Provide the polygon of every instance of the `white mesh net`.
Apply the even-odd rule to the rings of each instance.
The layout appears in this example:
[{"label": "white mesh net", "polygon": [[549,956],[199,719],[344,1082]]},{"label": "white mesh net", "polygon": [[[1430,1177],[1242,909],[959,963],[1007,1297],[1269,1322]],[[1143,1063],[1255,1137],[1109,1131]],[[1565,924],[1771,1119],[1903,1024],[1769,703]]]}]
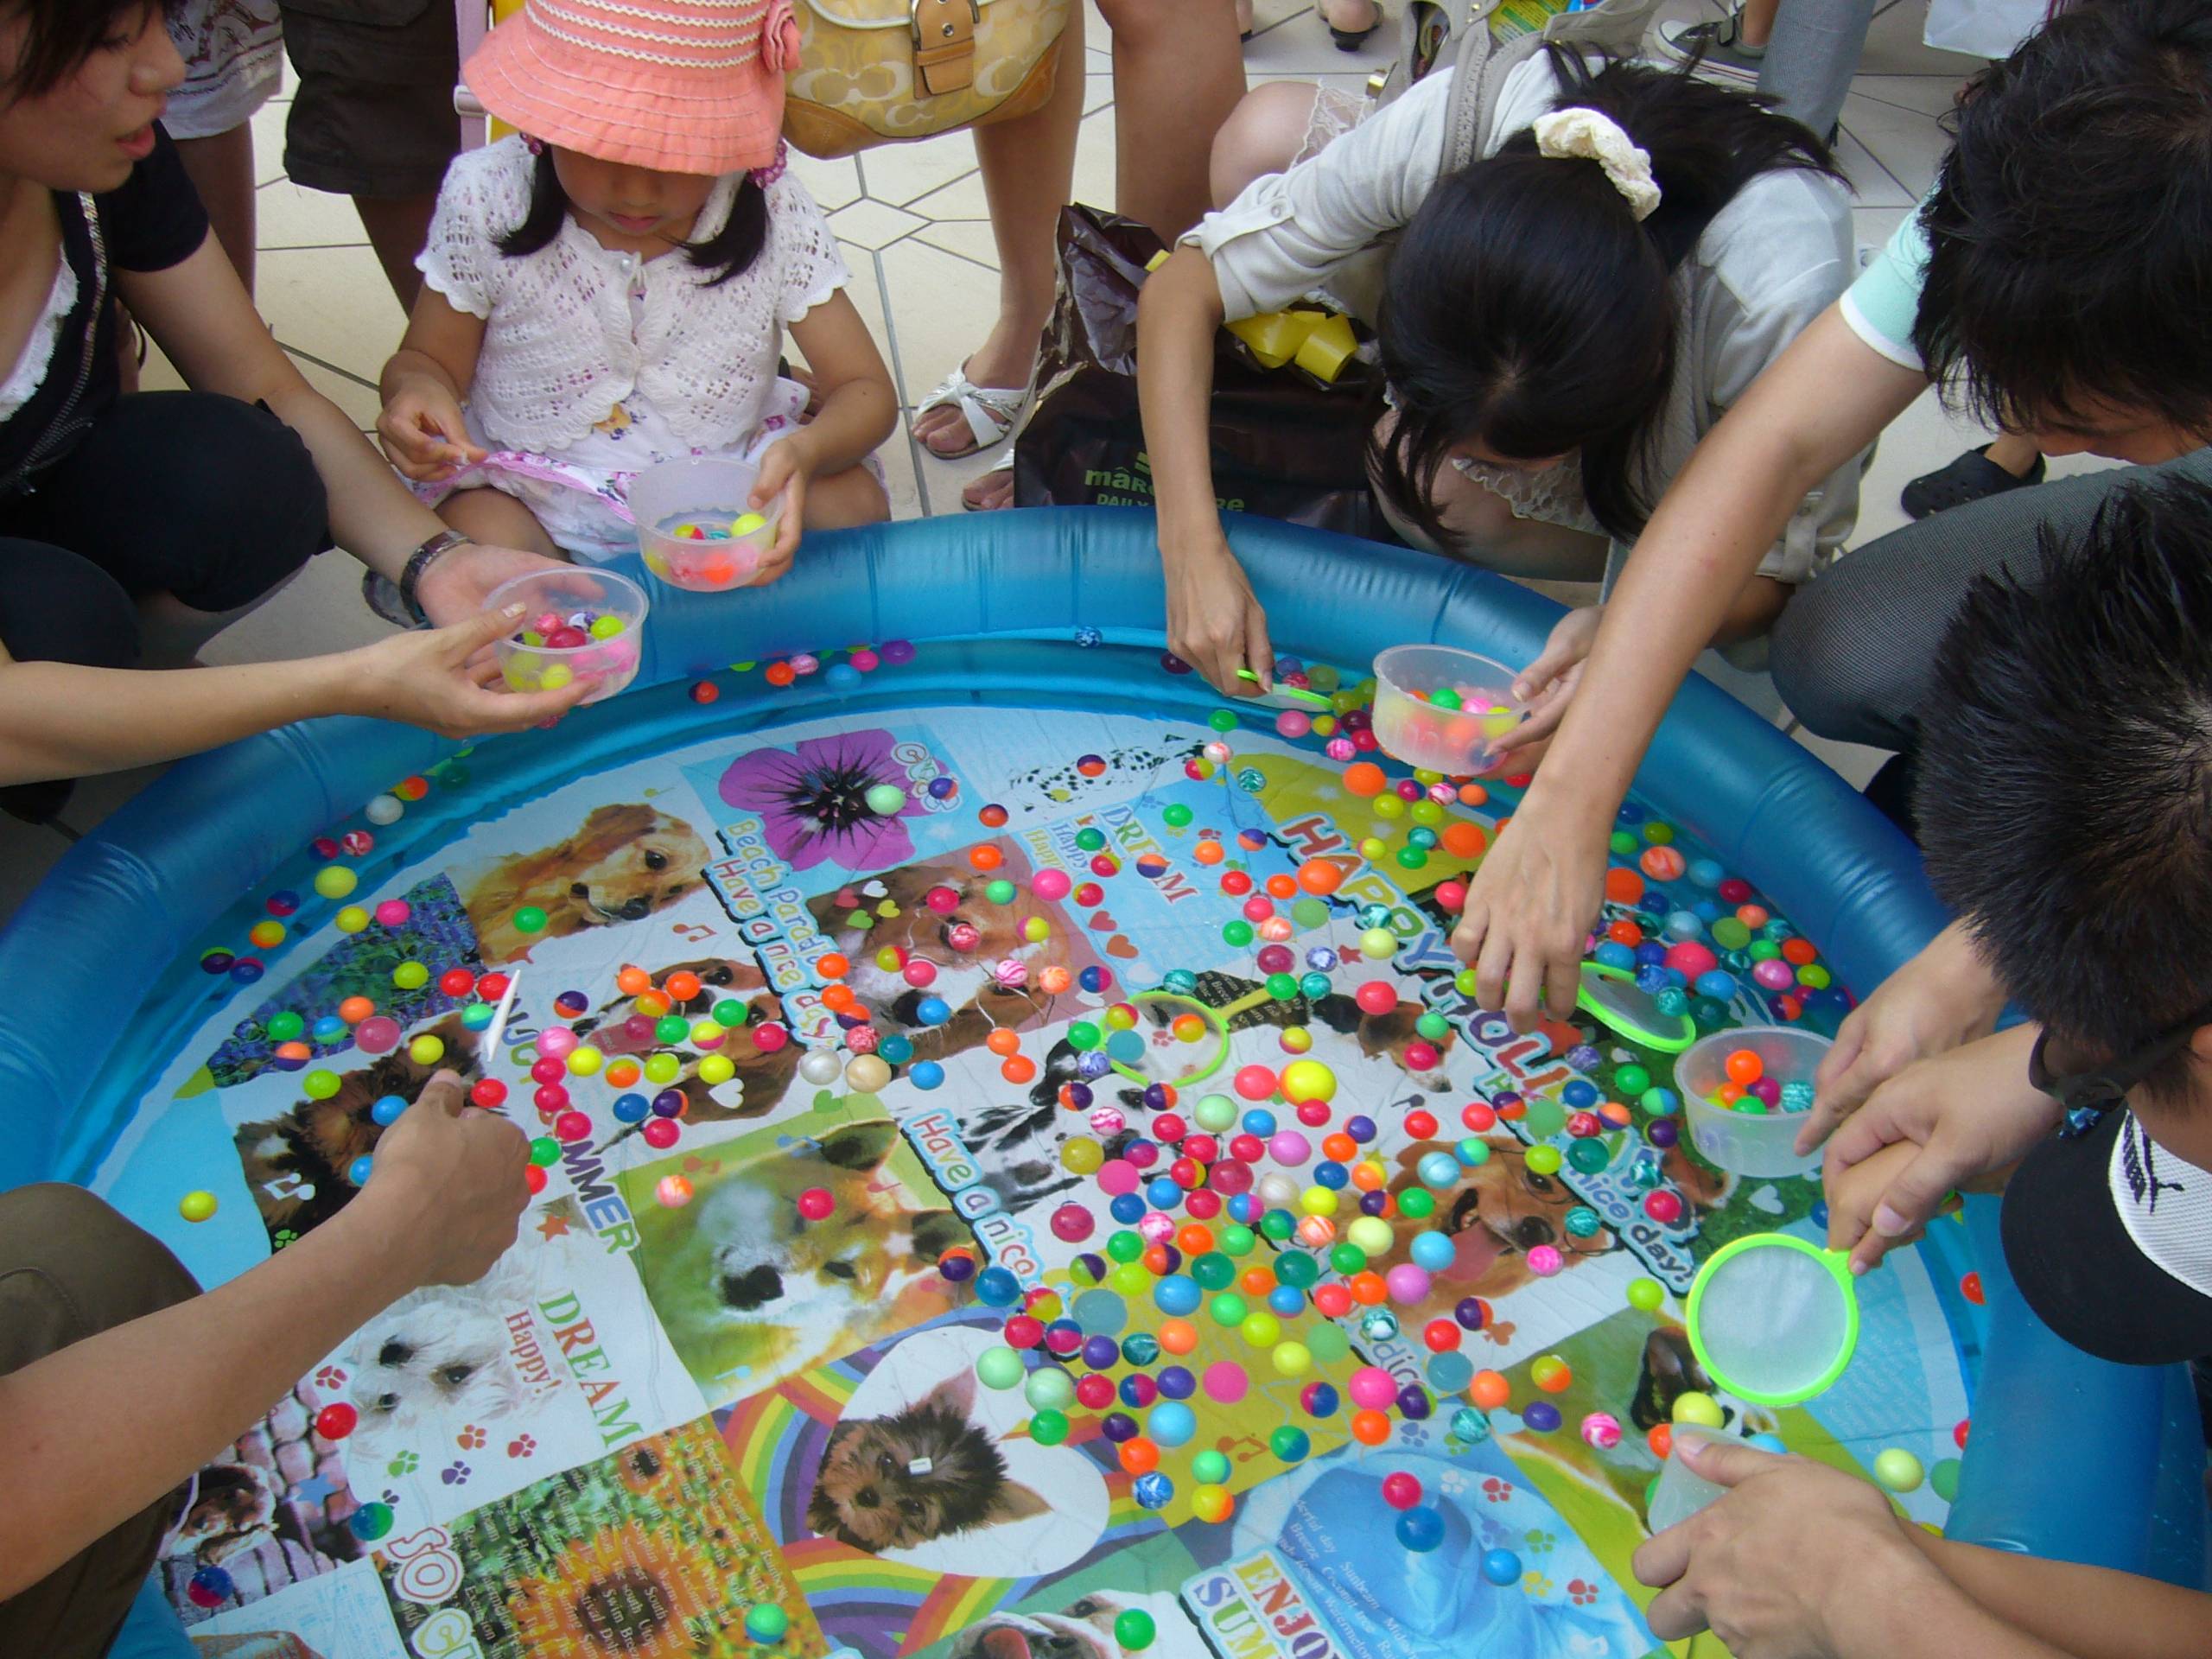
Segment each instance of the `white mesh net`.
[{"label": "white mesh net", "polygon": [[1737,1389],[1778,1396],[1813,1388],[1842,1353],[1850,1329],[1846,1294],[1822,1262],[1798,1249],[1777,1244],[1746,1248],[1720,1265],[1707,1281],[1699,1301],[1698,1333],[1711,1365]]}]

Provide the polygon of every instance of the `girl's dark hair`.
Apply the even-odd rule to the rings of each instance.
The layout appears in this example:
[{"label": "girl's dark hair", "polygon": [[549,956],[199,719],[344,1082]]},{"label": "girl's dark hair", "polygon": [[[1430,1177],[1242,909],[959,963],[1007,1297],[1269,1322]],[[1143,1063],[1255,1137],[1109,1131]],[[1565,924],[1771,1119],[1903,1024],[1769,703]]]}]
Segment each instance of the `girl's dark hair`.
[{"label": "girl's dark hair", "polygon": [[[765,192],[748,173],[741,179],[724,226],[704,241],[682,244],[692,265],[713,273],[702,286],[715,287],[748,269],[762,251],[768,228],[768,212]],[[521,223],[493,240],[503,255],[519,257],[540,251],[555,239],[570,208],[569,200],[558,178],[550,146],[543,149],[535,158],[530,207]]]},{"label": "girl's dark hair", "polygon": [[1560,89],[1554,108],[1592,108],[1612,118],[1650,156],[1662,202],[1642,224],[1596,162],[1541,157],[1532,131],[1516,133],[1496,153],[1440,180],[1407,226],[1389,264],[1378,328],[1382,370],[1397,409],[1393,439],[1370,438],[1370,469],[1389,500],[1438,543],[1452,543],[1430,499],[1452,447],[1475,439],[1500,456],[1535,459],[1580,450],[1585,496],[1600,525],[1624,540],[1639,532],[1651,509],[1637,479],[1669,392],[1676,353],[1676,304],[1670,277],[1717,213],[1758,174],[1785,167],[1838,176],[1827,148],[1800,124],[1775,113],[1757,98],[1639,64],[1611,61],[1594,69],[1580,54],[1548,48]]},{"label": "girl's dark hair", "polygon": [[2212,7],[2201,0],[2105,0],[2069,7],[1968,86],[1956,111],[1957,137],[1922,216],[1930,246],[1913,340],[1931,375],[1980,420],[2016,429],[2092,425],[2100,404],[2125,405],[2195,433],[2212,425]]},{"label": "girl's dark hair", "polygon": [[0,6],[0,20],[20,16],[25,22],[21,50],[11,76],[0,85],[0,98],[8,100],[40,96],[68,79],[96,49],[119,34],[136,31],[142,22],[149,27],[164,27],[171,0],[16,0]]}]

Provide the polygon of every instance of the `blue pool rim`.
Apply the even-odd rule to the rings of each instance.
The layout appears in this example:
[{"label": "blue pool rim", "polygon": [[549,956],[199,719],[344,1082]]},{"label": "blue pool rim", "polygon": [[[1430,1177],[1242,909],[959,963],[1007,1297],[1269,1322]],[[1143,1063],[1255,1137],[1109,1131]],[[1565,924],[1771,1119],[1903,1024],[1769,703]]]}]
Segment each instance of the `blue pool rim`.
[{"label": "blue pool rim", "polygon": [[[648,693],[730,664],[903,636],[921,647],[914,664],[871,677],[857,706],[971,698],[1199,714],[1221,702],[1201,681],[1159,671],[1164,601],[1152,516],[1135,510],[1071,509],[943,518],[812,537],[791,575],[763,592],[694,595],[653,582],[643,667],[632,693],[549,731],[503,739],[502,763],[551,780],[698,730],[703,712],[679,692]],[[415,729],[352,717],[288,727],[181,763],[72,849],[0,935],[0,977],[15,993],[0,1009],[0,1187],[35,1179],[88,1180],[134,1103],[102,1081],[142,1067],[129,1045],[158,1041],[183,953],[235,902],[367,798],[452,754],[454,744]],[[1975,1205],[1964,1228],[1942,1224],[1932,1268],[1941,1283],[1977,1270],[1985,1306],[1946,1297],[1962,1355],[1979,1376],[1950,1536],[1993,1546],[2202,1584],[2206,1551],[2196,1414],[2183,1372],[2105,1365],[2061,1343],[2026,1310],[2005,1274],[1988,1205]],[[1909,842],[1825,766],[1725,693],[1694,677],[1675,698],[1636,784],[1640,797],[1704,841],[1819,943],[1844,982],[1863,991],[1879,982],[1945,922]],[[1392,644],[1435,640],[1520,664],[1534,658],[1560,612],[1557,605],[1479,570],[1433,556],[1262,520],[1231,519],[1232,537],[1282,652],[1357,666]],[[748,677],[715,706],[720,730],[832,711],[839,697],[819,675],[780,693]],[[437,825],[435,792],[413,833],[460,834],[467,816]],[[1077,651],[1077,627],[1141,651]]]}]

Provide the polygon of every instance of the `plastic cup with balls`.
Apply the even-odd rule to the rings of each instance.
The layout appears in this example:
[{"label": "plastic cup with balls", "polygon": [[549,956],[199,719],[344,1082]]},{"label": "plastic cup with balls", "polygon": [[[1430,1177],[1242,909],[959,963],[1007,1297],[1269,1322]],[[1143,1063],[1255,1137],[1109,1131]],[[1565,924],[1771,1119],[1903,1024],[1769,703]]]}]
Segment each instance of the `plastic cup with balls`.
[{"label": "plastic cup with balls", "polygon": [[1681,1452],[1686,1443],[1727,1444],[1731,1437],[1724,1433],[1679,1423],[1672,1427],[1672,1452],[1663,1462],[1649,1503],[1646,1524],[1655,1535],[1694,1516],[1724,1495],[1726,1489],[1698,1475],[1689,1468]]},{"label": "plastic cup with balls", "polygon": [[1832,1045],[1817,1033],[1789,1027],[1747,1027],[1715,1032],[1688,1046],[1675,1062],[1675,1078],[1693,1145],[1701,1156],[1718,1167],[1739,1175],[1770,1179],[1815,1174],[1820,1166],[1820,1154],[1799,1156],[1794,1144],[1804,1120],[1802,1113],[1777,1110],[1745,1111],[1719,1102],[1719,1090],[1731,1081],[1727,1067],[1731,1056],[1746,1052],[1758,1056],[1764,1076],[1779,1085],[1796,1081],[1809,1082]]},{"label": "plastic cup with balls", "polygon": [[[640,665],[643,626],[649,606],[639,585],[612,569],[571,568],[531,572],[498,585],[485,600],[486,608],[499,609],[518,601],[525,607],[513,631],[495,643],[494,654],[507,685],[520,691],[556,690],[581,680],[593,686],[582,701],[590,704],[616,695],[634,679]],[[548,621],[556,625],[549,632],[540,629]]]},{"label": "plastic cup with balls", "polygon": [[1385,753],[1410,766],[1457,777],[1477,775],[1498,770],[1503,760],[1487,753],[1488,745],[1518,727],[1528,716],[1528,708],[1511,695],[1514,671],[1490,658],[1440,645],[1406,645],[1385,650],[1375,660],[1376,694],[1371,715],[1373,737]]},{"label": "plastic cup with balls", "polygon": [[635,520],[644,563],[655,576],[674,587],[693,591],[720,592],[748,583],[775,541],[784,502],[781,494],[757,511],[749,503],[760,468],[750,462],[724,456],[676,457],[640,472],[631,486],[627,501]]}]

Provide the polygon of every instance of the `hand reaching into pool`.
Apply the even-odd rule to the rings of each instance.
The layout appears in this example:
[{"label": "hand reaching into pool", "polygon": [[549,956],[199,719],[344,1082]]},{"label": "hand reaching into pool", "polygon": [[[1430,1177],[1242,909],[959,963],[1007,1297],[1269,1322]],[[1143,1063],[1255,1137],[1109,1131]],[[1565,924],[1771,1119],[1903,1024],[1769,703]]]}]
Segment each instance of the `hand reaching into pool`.
[{"label": "hand reaching into pool", "polygon": [[[1829,1140],[1822,1173],[1832,1210],[1831,1246],[1851,1250],[1853,1270],[1864,1273],[1891,1249],[1914,1237],[1953,1192],[2008,1169],[2056,1127],[2061,1108],[2028,1083],[2028,1058],[2038,1028],[2024,1025],[1917,1061],[1878,1087]],[[1849,1172],[1882,1154],[1886,1179],[1871,1201]],[[1901,1143],[1916,1149],[1910,1157],[1888,1150]],[[1837,1211],[1847,1208],[1854,1219],[1838,1225]]]},{"label": "hand reaching into pool", "polygon": [[1529,717],[1492,744],[1492,750],[1514,772],[1527,770],[1541,757],[1571,704],[1602,620],[1603,607],[1594,606],[1573,608],[1555,624],[1542,651],[1515,681],[1511,688],[1514,697],[1530,709]]},{"label": "hand reaching into pool", "polygon": [[1833,1467],[1730,1442],[1684,1438],[1675,1444],[1694,1472],[1729,1490],[1700,1512],[1643,1542],[1632,1559],[1637,1580],[1661,1590],[1645,1611],[1649,1629],[1662,1642],[1679,1641],[1709,1630],[1736,1659],[1905,1659],[1970,1652],[1988,1659],[2059,1659],[2053,1650],[1999,1622],[1950,1583],[1877,1487]]},{"label": "hand reaching into pool", "polygon": [[354,1204],[376,1201],[380,1219],[393,1231],[393,1248],[410,1252],[410,1274],[416,1286],[470,1283],[481,1277],[512,1244],[530,1194],[525,1175],[529,1150],[528,1136],[510,1120],[470,1105],[459,1076],[448,1070],[438,1071],[376,1145],[372,1177]]},{"label": "hand reaching into pool", "polygon": [[2004,1005],[2005,995],[1962,925],[1954,922],[1878,988],[1846,1019],[1815,1076],[1816,1099],[1796,1139],[1800,1156],[1812,1153],[1883,1084],[1917,1061],[1960,1046],[1990,1033]]},{"label": "hand reaching into pool", "polygon": [[[1248,696],[1272,690],[1274,658],[1265,616],[1245,573],[1214,521],[1201,532],[1172,538],[1163,531],[1161,539],[1170,648],[1225,696]],[[1257,680],[1243,680],[1237,671],[1249,665]]]},{"label": "hand reaching into pool", "polygon": [[1539,1001],[1562,1017],[1573,1008],[1579,993],[1581,957],[1590,928],[1601,906],[1609,823],[1571,813],[1556,825],[1531,823],[1525,802],[1478,867],[1451,943],[1453,952],[1477,969],[1477,1005],[1486,1009],[1503,1009],[1516,1031],[1532,1031],[1537,1022]]}]

